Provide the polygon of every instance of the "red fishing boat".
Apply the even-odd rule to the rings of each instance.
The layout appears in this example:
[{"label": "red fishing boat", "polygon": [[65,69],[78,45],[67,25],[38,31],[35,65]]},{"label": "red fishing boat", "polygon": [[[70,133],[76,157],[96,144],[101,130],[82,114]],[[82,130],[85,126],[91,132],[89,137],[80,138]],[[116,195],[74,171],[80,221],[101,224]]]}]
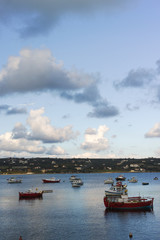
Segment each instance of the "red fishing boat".
[{"label": "red fishing boat", "polygon": [[29,190],[25,192],[19,192],[19,199],[31,199],[38,198],[42,198],[43,194],[43,191],[39,191],[35,190],[37,191]]},{"label": "red fishing boat", "polygon": [[42,179],[43,183],[58,183],[62,180],[58,179],[57,179],[53,177],[52,178],[46,179]]},{"label": "red fishing boat", "polygon": [[122,175],[120,175],[117,177],[116,178],[117,181],[125,181],[126,179],[127,178],[123,176],[125,175],[120,174]]},{"label": "red fishing boat", "polygon": [[104,204],[107,209],[112,210],[149,210],[153,209],[153,202],[154,198],[144,197],[146,198],[139,197],[141,196],[135,197],[128,197],[128,195],[127,194],[123,194],[119,196],[114,196],[106,195],[104,198]]}]

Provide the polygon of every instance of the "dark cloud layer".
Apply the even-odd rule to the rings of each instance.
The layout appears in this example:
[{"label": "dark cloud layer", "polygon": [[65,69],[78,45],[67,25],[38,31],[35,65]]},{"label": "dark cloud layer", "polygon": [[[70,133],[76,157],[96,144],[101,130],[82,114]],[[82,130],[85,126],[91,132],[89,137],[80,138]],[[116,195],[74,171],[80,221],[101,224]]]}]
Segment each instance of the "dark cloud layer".
[{"label": "dark cloud layer", "polygon": [[136,70],[131,70],[128,74],[126,78],[125,77],[122,81],[118,82],[115,82],[114,85],[116,88],[121,88],[132,87],[137,88],[146,86],[147,84],[151,82],[154,78],[154,76],[153,71],[141,68]]},{"label": "dark cloud layer", "polygon": [[0,105],[0,112],[3,111],[8,115],[21,114],[26,114],[27,113],[27,109],[24,107],[18,108],[20,107],[13,107],[9,105]]},{"label": "dark cloud layer", "polygon": [[127,0],[118,1],[120,0],[60,0],[19,0],[9,1],[5,0],[0,0],[0,22],[4,24],[11,24],[15,26],[23,37],[32,36],[49,32],[61,18],[67,14],[85,13],[102,8],[110,9],[114,7],[121,6]]},{"label": "dark cloud layer", "polygon": [[95,105],[94,103],[93,111],[88,113],[88,117],[101,118],[105,118],[117,116],[119,113],[118,109],[116,107],[109,104],[108,103],[108,102],[104,100],[99,102],[98,101]]},{"label": "dark cloud layer", "polygon": [[65,98],[68,100],[72,100],[76,102],[77,103],[87,103],[93,107],[93,111],[88,113],[87,117],[102,118],[106,118],[115,116],[119,114],[119,113],[118,109],[114,106],[109,105],[109,103],[101,97],[99,92],[97,86],[94,85],[89,88],[85,89],[82,93],[72,94],[67,92],[63,92],[61,95],[61,97]]},{"label": "dark cloud layer", "polygon": [[25,108],[9,108],[7,111],[7,115],[20,114],[26,114],[27,113],[27,109]]},{"label": "dark cloud layer", "polygon": [[[160,103],[160,80],[159,82],[160,76],[160,60],[157,60],[156,63],[156,67],[152,69],[139,68],[135,70],[133,70],[133,69],[129,71],[127,76],[123,79],[119,81],[115,81],[113,84],[116,90],[131,88],[143,90],[143,89],[147,89],[149,93],[150,92],[153,92],[154,94],[154,102]],[[132,110],[130,109],[128,108],[128,110]]]},{"label": "dark cloud layer", "polygon": [[9,105],[0,105],[0,112],[6,110],[8,110],[9,109]]}]

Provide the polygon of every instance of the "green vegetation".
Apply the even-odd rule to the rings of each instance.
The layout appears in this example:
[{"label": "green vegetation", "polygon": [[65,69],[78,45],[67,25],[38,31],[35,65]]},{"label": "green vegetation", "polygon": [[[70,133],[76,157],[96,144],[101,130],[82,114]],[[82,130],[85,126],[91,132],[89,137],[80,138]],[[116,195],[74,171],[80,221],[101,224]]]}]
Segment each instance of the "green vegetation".
[{"label": "green vegetation", "polygon": [[76,159],[72,158],[72,159],[66,158],[68,159],[60,158],[29,158],[31,159],[25,158],[0,158],[0,174],[25,174],[31,172],[36,174],[43,173],[84,173],[107,172],[160,172],[160,158],[151,158],[137,159],[129,158],[123,159],[125,158],[115,159]]}]

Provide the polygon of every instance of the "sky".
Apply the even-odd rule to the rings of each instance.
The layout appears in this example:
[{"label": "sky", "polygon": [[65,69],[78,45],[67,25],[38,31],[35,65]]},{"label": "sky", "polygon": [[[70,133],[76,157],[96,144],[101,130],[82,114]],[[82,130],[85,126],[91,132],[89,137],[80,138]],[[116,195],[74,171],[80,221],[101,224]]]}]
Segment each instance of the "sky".
[{"label": "sky", "polygon": [[137,158],[160,157],[160,33],[159,29],[160,17],[160,4],[159,0],[67,0],[0,0],[0,127],[0,158],[7,157],[26,157],[89,158]]}]

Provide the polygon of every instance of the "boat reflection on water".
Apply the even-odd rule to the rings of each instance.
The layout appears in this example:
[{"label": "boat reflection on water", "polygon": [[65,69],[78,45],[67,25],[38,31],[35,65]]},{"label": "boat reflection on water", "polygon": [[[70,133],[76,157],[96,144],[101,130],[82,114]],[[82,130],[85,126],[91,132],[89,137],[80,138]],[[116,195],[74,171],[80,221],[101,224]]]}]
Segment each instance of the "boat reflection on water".
[{"label": "boat reflection on water", "polygon": [[19,202],[22,202],[20,201],[25,202],[35,203],[35,201],[39,201],[43,200],[43,197],[38,197],[40,198],[19,198]]},{"label": "boat reflection on water", "polygon": [[140,214],[140,216],[143,212],[145,215],[147,211],[148,212],[154,213],[153,208],[148,209],[150,208],[144,210],[142,209],[122,209],[124,210],[120,209],[105,209],[104,214],[105,216],[111,213],[117,213],[115,212],[120,213],[122,214],[122,215],[126,213],[128,214],[129,213],[136,213],[137,215]]}]

